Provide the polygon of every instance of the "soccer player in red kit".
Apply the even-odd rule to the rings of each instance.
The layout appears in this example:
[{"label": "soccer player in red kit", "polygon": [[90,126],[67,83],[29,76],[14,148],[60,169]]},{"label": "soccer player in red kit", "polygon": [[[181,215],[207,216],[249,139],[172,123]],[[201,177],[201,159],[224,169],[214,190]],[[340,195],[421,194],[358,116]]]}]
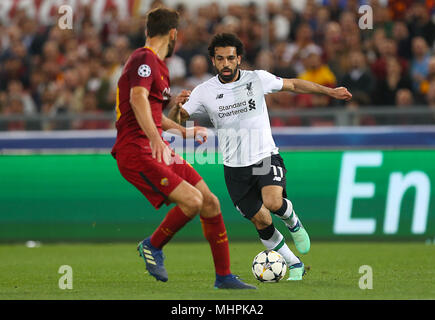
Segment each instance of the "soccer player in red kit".
[{"label": "soccer player in red kit", "polygon": [[[215,287],[222,289],[255,289],[255,287],[244,283],[231,273],[228,240],[218,200],[192,166],[179,156],[169,147],[169,143],[162,138],[162,131],[173,129],[181,133],[184,138],[191,136],[201,136],[206,142],[207,134],[206,128],[198,127],[186,129],[163,115],[162,110],[169,101],[170,93],[169,74],[164,59],[170,56],[173,52],[177,36],[178,12],[164,8],[157,8],[148,13],[146,31],[147,40],[145,46],[134,51],[126,63],[118,83],[116,106],[117,119],[116,123],[117,137],[112,152],[122,176],[136,187],[157,210],[164,204],[176,203],[176,206],[171,209],[152,235],[139,243],[138,248],[139,254],[145,261],[148,272],[158,280],[166,282],[168,277],[164,264],[163,246],[190,220],[199,213],[204,235],[210,245],[214,262],[216,275]],[[183,99],[182,95],[176,99]]]}]

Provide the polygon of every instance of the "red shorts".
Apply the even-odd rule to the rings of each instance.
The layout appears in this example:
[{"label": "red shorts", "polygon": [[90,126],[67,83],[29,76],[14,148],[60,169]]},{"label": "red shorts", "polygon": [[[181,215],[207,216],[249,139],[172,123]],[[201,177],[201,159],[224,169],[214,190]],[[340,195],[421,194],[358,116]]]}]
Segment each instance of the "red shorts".
[{"label": "red shorts", "polygon": [[139,190],[157,210],[164,202],[167,206],[170,202],[168,196],[183,180],[194,186],[199,182],[202,178],[190,164],[176,154],[173,163],[167,166],[164,162],[159,163],[156,159],[152,158],[151,154],[139,145],[129,144],[116,151],[116,157],[119,170],[122,176]]}]

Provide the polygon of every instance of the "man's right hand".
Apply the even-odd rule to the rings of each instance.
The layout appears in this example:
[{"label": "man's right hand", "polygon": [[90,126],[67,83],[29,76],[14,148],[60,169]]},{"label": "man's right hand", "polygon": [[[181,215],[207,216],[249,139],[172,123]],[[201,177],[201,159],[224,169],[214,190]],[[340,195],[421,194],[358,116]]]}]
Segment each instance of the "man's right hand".
[{"label": "man's right hand", "polygon": [[152,157],[158,161],[160,164],[162,161],[163,160],[166,165],[170,165],[172,156],[172,151],[169,146],[165,144],[163,140],[160,137],[156,139],[150,141],[150,145],[152,152]]},{"label": "man's right hand", "polygon": [[178,108],[182,106],[183,104],[187,102],[191,93],[191,91],[189,90],[183,90],[176,96],[175,100],[175,104]]}]

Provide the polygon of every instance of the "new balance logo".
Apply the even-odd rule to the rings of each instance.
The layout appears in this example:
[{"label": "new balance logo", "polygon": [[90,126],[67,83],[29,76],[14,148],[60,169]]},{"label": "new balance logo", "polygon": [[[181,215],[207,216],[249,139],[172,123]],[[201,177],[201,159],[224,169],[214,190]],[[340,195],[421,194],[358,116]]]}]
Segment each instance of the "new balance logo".
[{"label": "new balance logo", "polygon": [[222,99],[223,98],[223,94],[218,94],[216,98],[216,101],[218,99]]}]

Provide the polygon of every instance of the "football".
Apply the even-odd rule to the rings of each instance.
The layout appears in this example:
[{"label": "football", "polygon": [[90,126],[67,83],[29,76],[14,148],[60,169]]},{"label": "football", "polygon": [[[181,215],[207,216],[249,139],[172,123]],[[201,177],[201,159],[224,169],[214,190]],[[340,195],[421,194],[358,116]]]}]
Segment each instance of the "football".
[{"label": "football", "polygon": [[285,276],[287,269],[287,265],[284,259],[278,252],[271,250],[265,250],[256,255],[253,261],[252,266],[252,270],[254,277],[258,280],[262,282],[277,282],[281,280]]}]

